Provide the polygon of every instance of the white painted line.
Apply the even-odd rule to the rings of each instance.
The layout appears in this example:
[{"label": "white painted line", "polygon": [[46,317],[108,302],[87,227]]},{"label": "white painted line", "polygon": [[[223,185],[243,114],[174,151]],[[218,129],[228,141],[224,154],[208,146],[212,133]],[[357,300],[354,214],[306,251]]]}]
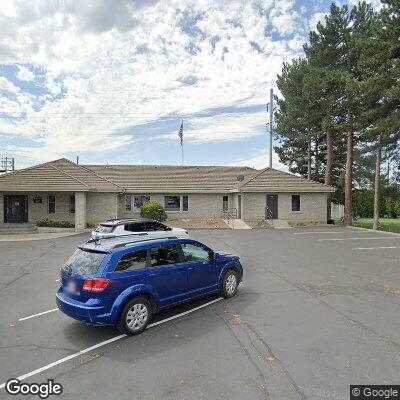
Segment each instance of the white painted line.
[{"label": "white painted line", "polygon": [[399,249],[400,247],[400,246],[384,246],[380,247],[366,247],[362,248],[362,247],[358,248],[354,248],[351,250],[369,250],[386,249]]},{"label": "white painted line", "polygon": [[351,230],[345,231],[340,231],[335,230],[331,231],[322,231],[304,232],[298,232],[293,234],[296,235],[302,235],[321,234],[344,234],[363,233],[371,233],[371,231],[367,231],[363,232],[364,231],[359,231],[355,232]]},{"label": "white painted line", "polygon": [[318,241],[339,241],[358,240],[391,240],[400,239],[400,235],[399,237],[362,237],[344,238],[330,238],[318,239]]},{"label": "white painted line", "polygon": [[[89,347],[78,352],[65,357],[54,362],[20,376],[15,379],[21,380],[20,381],[38,374],[49,369],[66,362],[79,356],[119,340],[127,336],[128,335],[122,334],[104,341]],[[161,324],[172,320],[191,313],[212,304],[222,300],[222,298],[218,298],[202,305],[194,308],[187,311],[154,323],[148,325],[148,328],[154,327]],[[0,389],[4,388],[7,382],[3,382],[5,383],[0,384]]]},{"label": "white painted line", "polygon": [[18,321],[23,321],[39,316],[47,314],[58,310],[58,308],[53,308],[55,309],[52,309],[42,312],[36,314],[21,318],[18,319]]}]

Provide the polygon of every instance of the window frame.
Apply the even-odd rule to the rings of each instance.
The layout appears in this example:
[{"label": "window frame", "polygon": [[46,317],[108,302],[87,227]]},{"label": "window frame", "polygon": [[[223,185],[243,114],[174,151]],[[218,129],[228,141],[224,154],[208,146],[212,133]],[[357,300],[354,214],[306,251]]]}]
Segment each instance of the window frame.
[{"label": "window frame", "polygon": [[[183,262],[186,263],[192,264],[199,263],[209,262],[213,261],[210,255],[211,250],[207,248],[200,244],[194,243],[181,243],[180,245],[181,249]],[[188,261],[185,256],[185,254],[183,249],[184,248],[182,247],[186,245],[197,247],[201,249],[207,253],[208,255],[208,260],[204,260],[198,261],[200,260],[194,261]]]},{"label": "window frame", "polygon": [[[56,214],[56,196],[54,195],[48,195],[47,198],[47,210],[48,214]],[[53,204],[54,206],[54,210],[52,211],[50,211],[50,204]],[[54,200],[55,201],[50,201],[50,198],[53,198]]]},{"label": "window frame", "polygon": [[141,201],[141,205],[146,202],[151,200],[151,196],[149,195],[145,195],[139,194],[141,195],[133,195],[133,210],[136,211],[140,211],[141,207],[142,206],[136,207],[136,198],[140,199],[140,202],[145,196],[147,199],[146,201],[142,202]]},{"label": "window frame", "polygon": [[[227,195],[223,195],[223,199],[222,200],[223,206],[222,208],[224,212],[230,211],[229,210],[229,196]],[[225,209],[225,205],[226,203],[226,207]],[[225,200],[226,197],[226,202]]]},{"label": "window frame", "polygon": [[[131,212],[132,210],[132,195],[130,194],[125,194],[124,197],[124,208],[125,212]],[[129,202],[128,200],[129,198]]]},{"label": "window frame", "polygon": [[76,212],[76,202],[75,195],[70,195],[69,198],[69,213],[71,214],[75,214]]},{"label": "window frame", "polygon": [[[189,212],[189,196],[187,195],[183,195],[181,196],[182,198],[182,202],[181,200],[182,208],[182,212]],[[185,205],[185,198],[186,200],[186,208]]]},{"label": "window frame", "polygon": [[[147,267],[148,259],[148,249],[144,249],[127,252],[120,256],[117,262],[116,263],[114,270],[111,272],[119,274],[122,273],[134,272],[142,270],[144,271]],[[119,264],[122,260],[125,257],[140,252],[144,252],[145,254],[145,258],[143,264],[140,268],[117,270],[117,268]]]},{"label": "window frame", "polygon": [[[153,268],[172,268],[177,265],[180,265],[185,262],[184,259],[182,250],[181,245],[180,243],[175,243],[173,244],[167,244],[169,245],[164,244],[157,246],[148,247],[147,250],[147,259],[146,268],[152,269]],[[178,254],[179,262],[176,263],[159,265],[155,266],[151,265],[151,250],[157,248],[157,249],[163,247],[168,247],[169,246],[173,246],[175,247]]]},{"label": "window frame", "polygon": [[[181,197],[183,196],[177,195],[164,195],[164,208],[166,212],[181,212],[182,210],[182,204]],[[179,201],[179,205],[178,207],[173,209],[169,209],[167,206],[167,198],[171,198],[174,197],[178,199]]]},{"label": "window frame", "polygon": [[[292,213],[300,213],[301,211],[301,195],[299,194],[292,194],[291,197],[291,205]],[[297,197],[298,199],[298,209],[294,209],[294,198]]]}]

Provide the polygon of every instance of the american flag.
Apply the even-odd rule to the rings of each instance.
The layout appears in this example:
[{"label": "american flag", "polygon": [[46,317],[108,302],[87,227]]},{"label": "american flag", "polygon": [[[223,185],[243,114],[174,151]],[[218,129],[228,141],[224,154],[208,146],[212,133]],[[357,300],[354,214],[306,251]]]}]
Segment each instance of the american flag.
[{"label": "american flag", "polygon": [[183,120],[182,120],[178,135],[180,139],[180,143],[182,147],[183,144]]}]

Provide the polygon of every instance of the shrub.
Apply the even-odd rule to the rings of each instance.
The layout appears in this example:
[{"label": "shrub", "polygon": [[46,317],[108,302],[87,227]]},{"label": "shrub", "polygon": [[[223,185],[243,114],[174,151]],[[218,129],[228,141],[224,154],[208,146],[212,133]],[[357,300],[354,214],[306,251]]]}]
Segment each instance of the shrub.
[{"label": "shrub", "polygon": [[47,219],[46,219],[39,221],[35,224],[39,227],[45,227],[64,228],[74,228],[75,226],[74,224],[67,221],[55,221]]},{"label": "shrub", "polygon": [[146,218],[152,219],[160,221],[164,221],[168,218],[163,207],[158,201],[154,200],[150,200],[142,204],[141,209],[141,217]]}]

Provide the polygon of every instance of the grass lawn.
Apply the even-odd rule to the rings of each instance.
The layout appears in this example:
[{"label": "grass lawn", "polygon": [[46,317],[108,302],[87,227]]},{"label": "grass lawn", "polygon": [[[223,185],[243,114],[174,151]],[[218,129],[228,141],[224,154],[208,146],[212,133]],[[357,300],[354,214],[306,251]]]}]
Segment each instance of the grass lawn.
[{"label": "grass lawn", "polygon": [[[381,218],[379,221],[385,231],[400,233],[400,219],[393,219]],[[353,224],[354,226],[359,227],[370,229],[372,229],[373,223],[373,219],[364,218],[359,220]]]}]

